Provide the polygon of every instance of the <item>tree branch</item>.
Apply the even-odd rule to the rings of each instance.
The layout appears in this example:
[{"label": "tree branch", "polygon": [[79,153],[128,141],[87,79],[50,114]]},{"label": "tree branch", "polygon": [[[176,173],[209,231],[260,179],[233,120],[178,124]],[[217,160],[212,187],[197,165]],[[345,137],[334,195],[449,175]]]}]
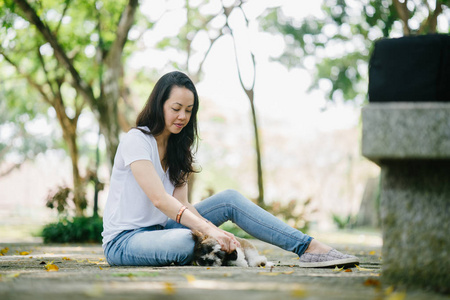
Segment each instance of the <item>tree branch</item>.
[{"label": "tree branch", "polygon": [[90,86],[85,82],[82,79],[78,72],[73,65],[60,44],[58,42],[55,36],[39,17],[36,12],[29,4],[26,0],[15,0],[16,4],[20,7],[24,14],[25,18],[31,23],[36,26],[38,30],[43,36],[46,41],[50,43],[54,51],[55,56],[60,63],[63,67],[67,68],[73,79],[73,83],[72,84],[77,91],[89,102],[95,107],[95,98],[92,90]]},{"label": "tree branch", "polygon": [[18,168],[22,165],[23,161],[22,163],[17,163],[10,166],[5,170],[0,173],[0,178],[5,176],[9,174],[17,168]]},{"label": "tree branch", "polygon": [[402,3],[398,1],[400,0],[393,0],[396,10],[399,16],[402,21],[403,25],[403,32],[405,36],[411,34],[411,31],[408,24],[409,17],[410,12],[407,7],[407,1],[409,0],[404,0],[404,2]]},{"label": "tree branch", "polygon": [[128,39],[128,33],[132,26],[134,22],[134,18],[138,4],[138,0],[129,0],[128,4],[121,16],[118,26],[116,34],[116,38],[111,47],[106,60],[110,62],[113,65],[118,66],[122,55],[125,44]]},{"label": "tree branch", "polygon": [[[249,49],[252,60],[253,70],[253,80],[252,85],[250,90],[254,91],[254,88],[256,80],[256,64],[255,57],[251,49]],[[243,2],[241,1],[239,5],[239,7],[242,13],[243,13],[244,19],[246,23],[247,29],[249,26],[249,21],[245,13],[245,12],[242,7]]]},{"label": "tree branch", "polygon": [[428,10],[428,16],[422,23],[418,31],[419,34],[424,33],[422,32],[426,31],[426,33],[436,33],[437,29],[437,20],[438,16],[442,13],[443,9],[441,1],[437,0],[436,1],[436,6],[434,13],[426,0],[425,3],[426,3]]},{"label": "tree branch", "polygon": [[46,68],[44,60],[40,52],[39,46],[37,49],[37,53],[38,57],[43,69],[47,83],[49,86],[50,90],[54,97],[56,96],[55,92],[51,83],[50,82],[48,75],[48,72]]},{"label": "tree branch", "polygon": [[54,32],[56,35],[59,31],[60,27],[62,23],[63,18],[64,18],[67,11],[69,7],[69,5],[71,1],[72,0],[66,0],[65,2],[65,6],[61,17],[56,28]]},{"label": "tree branch", "polygon": [[[195,78],[196,81],[199,81],[200,74],[203,68],[203,66],[213,46],[218,39],[224,35],[221,31],[218,36],[214,38],[210,38],[210,44],[203,57],[203,58],[199,64],[199,65],[195,74],[192,74]],[[202,27],[207,28],[208,24],[216,17],[211,15],[208,19],[207,17],[204,22]],[[186,68],[189,69],[189,67],[190,47],[189,46],[188,53],[187,64],[185,65],[189,66]],[[189,19],[188,17],[188,21],[189,23]]]},{"label": "tree branch", "polygon": [[33,78],[28,74],[20,69],[19,65],[12,61],[9,56],[5,54],[2,50],[0,50],[0,54],[4,57],[6,61],[14,67],[20,75],[24,76],[31,86],[33,86],[42,96],[44,100],[45,101],[49,104],[53,106],[53,102],[51,100],[42,88],[42,86],[35,82]]},{"label": "tree branch", "polygon": [[[236,41],[233,31],[229,25],[228,20],[228,18],[232,10],[228,8],[223,7],[225,16],[226,16],[226,23],[224,27],[228,29],[232,38],[233,42],[234,49],[235,55],[235,59],[238,71],[238,75],[240,83],[245,92],[251,101],[253,101],[254,88],[256,80],[256,64],[254,55],[250,49],[250,54],[252,59],[253,71],[253,81],[250,89],[246,88],[241,75],[242,72],[240,66],[238,57]],[[243,2],[240,2],[240,4],[236,6],[239,7],[243,13],[246,24],[248,28],[248,20],[241,6]],[[238,2],[235,2],[235,6],[236,4]]]}]

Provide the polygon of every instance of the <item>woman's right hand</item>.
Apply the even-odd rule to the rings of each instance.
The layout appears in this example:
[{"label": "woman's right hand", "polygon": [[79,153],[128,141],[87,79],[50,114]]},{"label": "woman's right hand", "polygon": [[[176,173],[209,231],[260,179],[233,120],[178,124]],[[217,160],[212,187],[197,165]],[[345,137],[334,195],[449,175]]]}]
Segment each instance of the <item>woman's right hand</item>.
[{"label": "woman's right hand", "polygon": [[234,251],[239,245],[239,243],[234,236],[234,235],[230,234],[226,234],[221,230],[217,228],[211,226],[207,233],[206,234],[210,237],[216,239],[219,244],[220,245],[222,250],[228,253],[230,253]]}]

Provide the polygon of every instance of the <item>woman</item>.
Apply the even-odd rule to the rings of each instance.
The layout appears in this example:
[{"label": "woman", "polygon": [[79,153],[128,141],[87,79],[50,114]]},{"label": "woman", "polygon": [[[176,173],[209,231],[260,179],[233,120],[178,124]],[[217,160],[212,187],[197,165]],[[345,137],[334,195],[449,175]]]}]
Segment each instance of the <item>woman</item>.
[{"label": "woman", "polygon": [[342,254],[289,226],[233,190],[222,192],[202,201],[194,206],[189,203],[187,197],[187,177],[194,171],[192,167],[193,159],[191,149],[197,138],[197,114],[199,103],[197,92],[193,82],[182,72],[172,72],[163,76],[156,84],[145,106],[137,119],[137,127],[130,130],[121,141],[116,154],[111,178],[110,189],[104,213],[103,249],[109,265],[137,265],[160,266],[173,264],[180,265],[189,264],[193,257],[194,242],[191,235],[191,230],[196,230],[217,240],[225,252],[234,251],[240,244],[233,235],[216,227],[228,220],[232,221],[254,237],[300,255],[300,266],[309,267],[333,266],[340,264],[359,263],[356,257]]}]

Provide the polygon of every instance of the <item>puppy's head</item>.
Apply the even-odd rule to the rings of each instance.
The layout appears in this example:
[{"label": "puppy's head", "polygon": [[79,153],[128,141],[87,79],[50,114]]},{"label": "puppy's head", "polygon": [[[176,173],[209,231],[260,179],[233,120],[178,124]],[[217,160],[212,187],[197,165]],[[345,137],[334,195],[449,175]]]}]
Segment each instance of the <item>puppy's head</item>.
[{"label": "puppy's head", "polygon": [[220,244],[214,239],[204,235],[197,231],[193,231],[192,235],[195,242],[194,251],[194,263],[200,266],[219,266],[226,265],[228,260],[237,260],[237,252],[235,251],[229,254],[221,250]]}]

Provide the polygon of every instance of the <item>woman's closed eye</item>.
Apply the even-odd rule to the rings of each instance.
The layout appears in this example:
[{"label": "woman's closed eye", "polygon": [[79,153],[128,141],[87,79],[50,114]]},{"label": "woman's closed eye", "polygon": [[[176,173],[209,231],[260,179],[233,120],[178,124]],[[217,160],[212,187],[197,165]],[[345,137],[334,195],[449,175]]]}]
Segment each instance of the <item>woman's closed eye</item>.
[{"label": "woman's closed eye", "polygon": [[[174,110],[176,112],[180,111],[180,109],[171,108],[173,109],[171,110]],[[186,113],[190,113],[193,111],[189,110],[186,110]]]}]

